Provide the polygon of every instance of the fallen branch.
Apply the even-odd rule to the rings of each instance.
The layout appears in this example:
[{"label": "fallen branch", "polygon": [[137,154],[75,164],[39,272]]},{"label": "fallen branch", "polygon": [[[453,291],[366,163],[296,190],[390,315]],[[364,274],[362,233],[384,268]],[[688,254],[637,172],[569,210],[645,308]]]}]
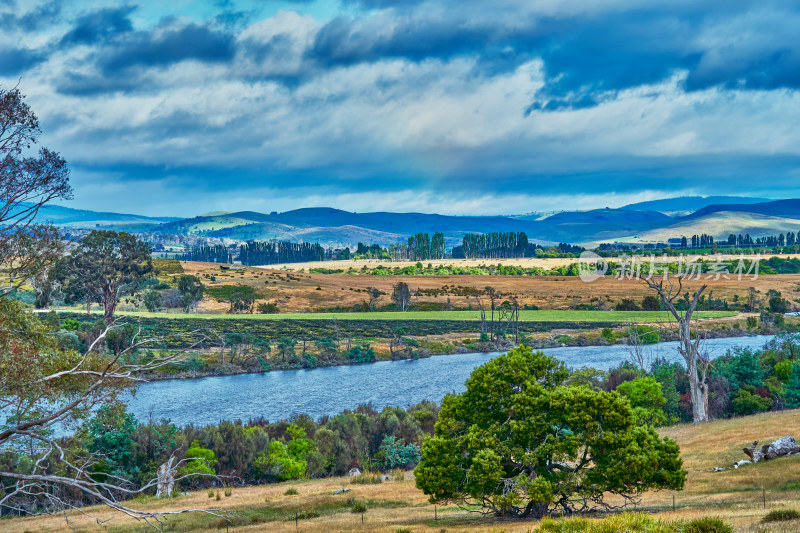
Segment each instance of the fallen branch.
[{"label": "fallen branch", "polygon": [[[751,445],[742,450],[750,458],[744,460],[733,462],[733,468],[734,468],[763,461],[791,455],[800,454],[800,446],[792,436],[785,436],[769,444],[758,447],[758,441],[754,441]],[[720,471],[727,470],[728,468],[715,467],[713,471]]]}]

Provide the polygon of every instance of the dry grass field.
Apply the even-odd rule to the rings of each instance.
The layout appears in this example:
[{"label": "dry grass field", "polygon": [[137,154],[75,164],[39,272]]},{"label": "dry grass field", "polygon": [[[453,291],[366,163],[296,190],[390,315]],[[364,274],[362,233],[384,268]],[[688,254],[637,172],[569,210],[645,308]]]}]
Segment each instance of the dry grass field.
[{"label": "dry grass field", "polygon": [[[447,259],[422,261],[425,265],[430,264],[434,266],[447,265],[462,267],[473,267],[482,265],[502,263],[503,265],[527,267],[540,267],[546,269],[569,265],[579,260],[575,258],[505,258],[503,259]],[[413,266],[417,261],[402,261],[388,262],[387,260],[371,259],[363,260],[340,260],[317,262],[291,263],[278,264],[261,267],[266,269],[299,271],[314,268],[345,269],[353,268],[357,270],[365,266],[370,267],[375,267],[380,265],[398,267]],[[738,260],[741,255],[721,254],[722,260]],[[687,254],[688,258],[701,257],[710,260],[709,254]],[[792,257],[800,257],[800,254],[787,254],[780,256],[785,258]],[[744,259],[753,259],[755,255],[745,255]]]},{"label": "dry grass field", "polygon": [[[521,532],[536,531],[536,521],[503,521],[468,513],[454,506],[434,508],[414,486],[411,472],[403,481],[389,481],[379,485],[352,485],[347,478],[299,481],[264,486],[235,489],[231,497],[209,498],[206,491],[193,491],[190,496],[164,502],[148,498],[134,503],[148,509],[218,508],[230,513],[232,522],[228,524],[218,518],[195,514],[170,517],[166,526],[167,531],[218,531],[222,530],[286,532],[377,531],[391,533],[402,531],[427,532]],[[759,523],[768,510],[789,508],[800,510],[800,455],[721,472],[712,472],[713,467],[730,465],[733,461],[744,457],[741,449],[755,440],[766,442],[785,435],[800,436],[800,411],[787,411],[696,425],[680,425],[664,429],[662,433],[676,439],[680,444],[688,477],[685,491],[646,494],[638,509],[666,520],[688,519],[706,516],[721,516],[739,532],[800,532],[800,521],[766,524]],[[87,510],[106,522],[102,527],[93,519],[74,511],[68,513],[74,531],[146,532],[152,529],[101,507]],[[63,514],[42,517],[2,520],[0,530],[10,533],[70,531]],[[350,512],[353,500],[366,503],[368,510],[363,516]],[[294,513],[319,516],[300,519],[295,526]],[[291,496],[283,494],[289,486],[296,488],[299,494]],[[334,495],[334,491],[343,487],[351,488],[346,494]],[[762,499],[762,494],[766,494],[766,510]],[[671,510],[675,495],[676,511]]]},{"label": "dry grass field", "polygon": [[[378,306],[389,304],[393,285],[398,281],[405,281],[413,291],[437,291],[439,294],[417,295],[415,301],[443,305],[449,304],[457,308],[476,307],[475,299],[459,295],[461,286],[482,289],[488,285],[505,294],[514,294],[522,305],[535,305],[543,309],[569,309],[581,304],[596,304],[600,301],[610,309],[623,298],[632,298],[638,301],[651,292],[639,280],[620,280],[608,275],[589,284],[574,276],[492,276],[470,275],[434,276],[390,276],[339,274],[314,274],[253,267],[236,270],[222,271],[215,263],[182,262],[185,273],[196,275],[210,288],[226,285],[247,285],[255,290],[258,302],[275,302],[281,313],[315,311],[334,308],[349,308],[367,300],[366,288],[374,287],[385,293],[378,302]],[[687,286],[688,291],[697,288],[702,283],[708,283],[710,295],[732,301],[735,296],[745,301],[749,287],[754,286],[763,297],[769,289],[778,290],[791,301],[800,300],[800,275],[761,275],[755,280],[744,278],[740,281],[734,276],[729,279],[690,281]],[[228,307],[227,303],[205,297],[198,310],[203,313],[224,313]]]}]

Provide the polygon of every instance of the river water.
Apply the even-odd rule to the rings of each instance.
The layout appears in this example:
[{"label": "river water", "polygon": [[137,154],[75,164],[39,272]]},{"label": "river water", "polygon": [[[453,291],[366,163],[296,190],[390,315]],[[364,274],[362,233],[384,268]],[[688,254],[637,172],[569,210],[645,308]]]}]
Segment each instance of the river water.
[{"label": "river water", "polygon": [[[370,364],[330,367],[307,370],[274,371],[266,373],[152,382],[140,385],[136,395],[128,401],[129,409],[140,421],[168,419],[179,426],[216,424],[221,421],[263,417],[271,421],[286,419],[296,414],[307,414],[316,419],[324,415],[332,415],[368,402],[378,409],[388,406],[407,406],[426,400],[438,402],[449,392],[463,392],[466,381],[473,369],[502,352],[435,356],[419,360],[385,361]],[[630,354],[626,345],[570,347],[543,349],[544,353],[563,361],[571,368],[590,367],[607,370],[628,359]],[[706,346],[712,358],[718,357],[735,347],[758,349],[771,339],[771,335],[714,339],[707,340]],[[650,356],[680,361],[674,341],[644,347]]]}]

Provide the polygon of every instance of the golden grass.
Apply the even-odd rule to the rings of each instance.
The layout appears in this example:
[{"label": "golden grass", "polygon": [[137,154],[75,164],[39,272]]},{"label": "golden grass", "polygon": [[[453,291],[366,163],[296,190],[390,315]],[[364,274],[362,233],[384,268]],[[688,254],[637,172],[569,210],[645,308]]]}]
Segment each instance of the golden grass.
[{"label": "golden grass", "polygon": [[[306,312],[337,307],[350,308],[367,300],[366,289],[372,286],[387,294],[378,301],[379,306],[389,304],[393,285],[399,280],[408,283],[412,291],[459,287],[485,288],[489,284],[502,293],[517,296],[520,305],[535,305],[542,309],[568,309],[580,304],[596,304],[599,299],[610,309],[623,298],[632,298],[638,301],[653,292],[637,280],[618,280],[608,275],[589,284],[574,276],[481,276],[465,275],[443,276],[385,276],[338,274],[314,274],[253,267],[240,270],[220,271],[219,265],[211,263],[181,262],[187,274],[197,275],[209,287],[234,284],[253,286],[258,296],[257,302],[276,302],[281,313]],[[756,280],[744,278],[740,281],[734,276],[729,279],[693,280],[686,285],[686,290],[697,289],[702,282],[709,285],[708,293],[732,302],[735,296],[746,302],[748,287],[755,287],[763,298],[769,289],[779,290],[789,300],[800,300],[800,274],[786,275],[762,275]],[[476,300],[457,295],[451,290],[449,294],[416,297],[416,303],[450,304],[457,308],[476,307]],[[205,298],[198,309],[203,313],[225,313],[229,304]],[[511,265],[511,259],[502,261]],[[518,261],[542,261],[532,259]]]},{"label": "golden grass", "polygon": [[[161,502],[149,499],[142,505],[150,510],[218,507],[232,513],[231,530],[242,531],[296,532],[363,531],[395,532],[401,529],[413,531],[525,532],[535,530],[536,521],[505,521],[473,515],[453,506],[439,507],[436,511],[440,520],[434,520],[434,508],[414,486],[413,475],[407,473],[405,481],[391,481],[376,485],[352,485],[347,478],[298,481],[255,487],[235,489],[232,496],[218,501],[208,498],[205,490],[193,491],[190,496]],[[740,450],[754,440],[766,442],[784,435],[800,436],[800,409],[713,422],[702,425],[679,425],[664,429],[660,432],[677,440],[681,446],[685,467],[689,472],[685,491],[675,492],[647,493],[638,508],[668,520],[697,518],[703,516],[721,516],[740,532],[779,532],[800,531],[800,522],[761,524],[761,519],[770,509],[789,508],[800,509],[800,455],[721,472],[711,472],[714,466],[728,466],[745,455]],[[0,521],[0,530],[10,533],[69,531],[63,515],[42,516]],[[226,525],[215,518],[195,514],[169,518],[168,531],[221,531]],[[118,532],[148,531],[147,527],[104,508],[90,508],[90,513],[107,522],[108,531]],[[103,531],[93,519],[71,512],[69,516],[76,531]],[[347,499],[369,502],[363,525],[360,514],[351,514]],[[318,509],[320,517],[300,520],[298,529],[293,519],[295,512]],[[334,496],[333,491],[342,487],[351,488],[349,493]],[[295,487],[300,494],[291,496],[283,495],[288,487]],[[762,501],[762,489],[766,489],[766,511]],[[678,509],[672,511],[673,495]]]}]

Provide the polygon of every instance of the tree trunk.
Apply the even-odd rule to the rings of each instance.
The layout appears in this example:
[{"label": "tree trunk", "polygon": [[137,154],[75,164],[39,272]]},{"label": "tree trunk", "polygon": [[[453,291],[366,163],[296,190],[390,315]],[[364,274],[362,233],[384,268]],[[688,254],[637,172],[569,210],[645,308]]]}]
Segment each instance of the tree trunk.
[{"label": "tree trunk", "polygon": [[683,280],[679,277],[679,285],[676,292],[670,281],[669,289],[665,289],[663,282],[656,283],[650,279],[645,279],[645,283],[657,292],[666,308],[677,321],[679,337],[679,352],[686,363],[692,409],[693,423],[708,422],[708,389],[706,379],[706,373],[708,366],[708,361],[699,353],[700,339],[691,340],[691,318],[697,306],[701,295],[708,285],[701,286],[695,293],[687,309],[682,316],[672,302],[680,295]]}]

